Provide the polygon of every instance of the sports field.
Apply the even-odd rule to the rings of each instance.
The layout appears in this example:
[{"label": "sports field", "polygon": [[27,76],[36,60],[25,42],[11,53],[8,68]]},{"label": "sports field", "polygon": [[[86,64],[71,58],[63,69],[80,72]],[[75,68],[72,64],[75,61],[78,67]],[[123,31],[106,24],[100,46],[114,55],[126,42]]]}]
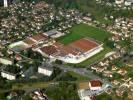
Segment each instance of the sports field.
[{"label": "sports field", "polygon": [[89,37],[97,40],[102,42],[106,42],[106,40],[104,40],[111,36],[111,34],[110,33],[105,31],[101,29],[96,28],[91,26],[89,26],[85,24],[80,24],[78,25],[77,25],[73,27],[70,29],[70,33],[69,33],[66,35],[60,38],[59,39],[60,42],[64,44],[68,44],[74,41],[84,37]]},{"label": "sports field", "polygon": [[76,25],[69,30],[71,32],[66,35],[58,39],[58,41],[64,44],[68,44],[76,40],[80,39],[84,37],[88,37],[96,40],[97,41],[102,42],[104,45],[104,50],[90,58],[83,62],[79,64],[76,65],[79,66],[80,68],[80,66],[84,67],[95,62],[95,61],[99,60],[103,58],[105,54],[111,51],[111,47],[110,49],[106,44],[107,40],[111,35],[112,34],[101,29],[95,27],[89,26],[85,24],[78,24],[80,25]]}]

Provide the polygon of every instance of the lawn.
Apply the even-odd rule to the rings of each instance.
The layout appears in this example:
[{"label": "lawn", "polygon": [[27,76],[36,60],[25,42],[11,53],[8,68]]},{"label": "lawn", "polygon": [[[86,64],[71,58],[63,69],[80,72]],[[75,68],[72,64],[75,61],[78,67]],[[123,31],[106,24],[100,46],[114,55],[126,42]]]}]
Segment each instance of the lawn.
[{"label": "lawn", "polygon": [[101,59],[105,57],[105,53],[106,54],[111,51],[111,49],[106,47],[105,46],[104,50],[99,53],[84,61],[78,64],[77,67],[81,67],[88,66],[93,63],[100,60]]},{"label": "lawn", "polygon": [[29,89],[42,88],[48,87],[50,82],[37,82],[33,83],[17,83],[12,86],[12,89],[15,90],[20,90]]},{"label": "lawn", "polygon": [[85,77],[80,75],[76,73],[71,71],[72,72],[68,72],[69,74],[78,79],[76,80],[79,81],[91,80],[87,77]]},{"label": "lawn", "polygon": [[98,28],[93,27],[86,24],[78,24],[80,25],[76,25],[70,29],[70,33],[69,33],[66,35],[58,39],[61,43],[66,44],[68,44],[74,41],[84,37],[89,37],[97,40],[102,42],[106,42],[106,39],[110,37],[112,35],[110,33]]},{"label": "lawn", "polygon": [[69,30],[71,32],[66,35],[58,39],[58,41],[66,45],[67,44],[68,44],[76,40],[80,39],[84,37],[88,37],[96,40],[97,41],[104,43],[104,50],[94,56],[79,64],[76,66],[86,66],[98,60],[103,58],[105,55],[107,53],[111,51],[111,47],[110,49],[108,46],[107,44],[106,46],[107,40],[111,35],[112,34],[104,30],[94,27],[90,26],[86,24],[78,24],[80,25],[76,25]]}]

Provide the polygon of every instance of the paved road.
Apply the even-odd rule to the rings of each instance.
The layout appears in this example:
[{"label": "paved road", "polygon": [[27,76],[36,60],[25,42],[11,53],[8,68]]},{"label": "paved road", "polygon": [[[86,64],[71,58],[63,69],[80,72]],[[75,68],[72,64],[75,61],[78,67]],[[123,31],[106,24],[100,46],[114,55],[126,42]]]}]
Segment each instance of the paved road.
[{"label": "paved road", "polygon": [[56,64],[54,65],[66,72],[69,71],[71,71],[81,75],[89,78],[93,80],[95,79],[99,79],[100,80],[104,83],[108,84],[112,84],[106,79],[102,79],[97,75],[95,74],[91,71],[86,68],[74,68],[70,66],[64,65],[58,65]]}]

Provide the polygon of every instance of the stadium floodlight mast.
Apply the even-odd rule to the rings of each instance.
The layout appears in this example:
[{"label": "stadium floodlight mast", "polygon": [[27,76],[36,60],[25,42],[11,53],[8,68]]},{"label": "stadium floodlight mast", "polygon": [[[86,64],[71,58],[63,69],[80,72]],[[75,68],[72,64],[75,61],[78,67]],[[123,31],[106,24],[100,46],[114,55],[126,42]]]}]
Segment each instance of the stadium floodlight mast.
[{"label": "stadium floodlight mast", "polygon": [[8,7],[8,1],[6,0],[4,0],[4,7]]}]

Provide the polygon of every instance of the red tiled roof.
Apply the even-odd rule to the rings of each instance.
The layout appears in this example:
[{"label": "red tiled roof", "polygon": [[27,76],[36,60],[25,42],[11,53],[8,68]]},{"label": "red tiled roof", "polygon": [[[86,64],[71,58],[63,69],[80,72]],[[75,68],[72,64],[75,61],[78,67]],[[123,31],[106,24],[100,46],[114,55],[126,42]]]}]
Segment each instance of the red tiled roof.
[{"label": "red tiled roof", "polygon": [[95,42],[86,38],[85,38],[78,40],[70,44],[70,46],[71,46],[80,50],[84,52],[86,52],[98,46],[99,45]]},{"label": "red tiled roof", "polygon": [[23,41],[23,42],[31,46],[31,45],[35,44],[35,42],[29,38],[28,38],[24,40]]},{"label": "red tiled roof", "polygon": [[55,42],[54,45],[55,47],[60,48],[64,45],[63,44],[59,42]]},{"label": "red tiled roof", "polygon": [[21,60],[23,58],[18,54],[16,54],[15,57],[17,60]]},{"label": "red tiled roof", "polygon": [[47,36],[43,34],[35,34],[37,35],[33,35],[31,38],[37,41],[39,41],[47,39]]},{"label": "red tiled roof", "polygon": [[58,47],[59,52],[60,50],[61,55],[65,55],[70,54],[76,55],[80,52],[78,52],[68,45],[69,46],[66,46],[58,42],[57,41],[54,45],[57,49]]},{"label": "red tiled roof", "polygon": [[68,54],[78,55],[79,53],[79,51],[73,49],[72,47],[68,46],[64,46],[64,52],[66,52]]},{"label": "red tiled roof", "polygon": [[91,88],[92,87],[101,87],[102,85],[101,81],[97,80],[94,80],[90,81]]},{"label": "red tiled roof", "polygon": [[33,50],[34,49],[38,48],[38,45],[34,44],[35,45],[32,45]]},{"label": "red tiled roof", "polygon": [[133,23],[133,18],[130,18],[128,21],[131,23]]},{"label": "red tiled roof", "polygon": [[70,54],[77,55],[81,53],[83,53],[89,51],[89,50],[94,48],[99,45],[97,43],[92,41],[85,38],[78,40],[74,42],[69,45],[64,45],[58,42],[54,43],[52,46],[48,46],[41,48],[42,51],[49,55],[53,54],[57,52],[58,49],[58,52],[59,50],[58,55],[63,56]]},{"label": "red tiled roof", "polygon": [[52,46],[45,46],[41,48],[40,49],[40,50],[48,55],[51,55],[58,52],[56,48],[57,47],[50,45]]}]

